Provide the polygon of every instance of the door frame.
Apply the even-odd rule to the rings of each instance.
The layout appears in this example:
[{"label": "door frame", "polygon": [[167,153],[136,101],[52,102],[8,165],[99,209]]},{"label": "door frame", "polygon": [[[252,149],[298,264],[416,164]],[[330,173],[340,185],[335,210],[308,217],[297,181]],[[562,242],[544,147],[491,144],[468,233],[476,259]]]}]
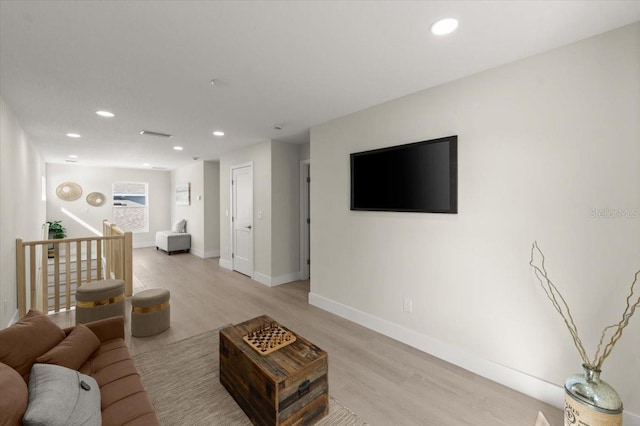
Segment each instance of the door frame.
[{"label": "door frame", "polygon": [[252,211],[251,220],[252,232],[251,234],[252,246],[251,273],[250,278],[254,279],[255,269],[255,230],[253,213],[255,198],[254,176],[253,161],[249,162],[230,166],[229,173],[229,188],[230,214],[228,218],[230,241],[230,251],[231,257],[230,262],[231,270],[235,272],[234,265],[235,234],[233,227],[233,219],[235,216],[235,210],[233,180],[234,169],[235,170],[247,167],[251,167],[251,174],[252,180],[251,184],[252,192],[251,196],[252,200]]},{"label": "door frame", "polygon": [[307,259],[310,259],[310,223],[307,228],[306,218],[310,218],[310,195],[307,183],[307,177],[310,176],[310,170],[311,164],[310,160],[304,160],[300,162],[300,247],[300,269],[301,279],[305,280],[310,278],[310,266],[307,262]]}]

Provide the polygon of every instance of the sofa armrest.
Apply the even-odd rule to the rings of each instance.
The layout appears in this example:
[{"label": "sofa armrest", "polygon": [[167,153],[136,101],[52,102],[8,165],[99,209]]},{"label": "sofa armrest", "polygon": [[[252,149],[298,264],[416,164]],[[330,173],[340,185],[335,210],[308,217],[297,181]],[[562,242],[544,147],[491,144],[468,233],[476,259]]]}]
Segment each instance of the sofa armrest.
[{"label": "sofa armrest", "polygon": [[125,339],[124,316],[117,316],[83,324],[87,327],[98,337],[101,342],[117,338]]}]

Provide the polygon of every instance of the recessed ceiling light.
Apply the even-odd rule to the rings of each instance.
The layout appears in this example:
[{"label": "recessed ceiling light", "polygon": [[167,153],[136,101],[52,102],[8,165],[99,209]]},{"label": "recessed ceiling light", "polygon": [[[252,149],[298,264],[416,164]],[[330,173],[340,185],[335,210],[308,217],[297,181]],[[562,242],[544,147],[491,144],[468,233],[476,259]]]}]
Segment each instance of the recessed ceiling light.
[{"label": "recessed ceiling light", "polygon": [[143,166],[146,167],[150,167],[150,164],[148,163],[143,163]]},{"label": "recessed ceiling light", "polygon": [[223,131],[217,130],[218,131],[214,131],[213,134],[214,135],[219,137],[224,136],[225,133]]},{"label": "recessed ceiling light", "polygon": [[82,136],[76,133],[68,133],[65,135],[71,138],[79,138]]},{"label": "recessed ceiling light", "polygon": [[174,146],[173,149],[177,151],[182,151],[183,149],[183,147],[181,146]]},{"label": "recessed ceiling light", "polygon": [[69,157],[67,158],[77,159],[78,157],[78,155],[72,154],[67,156]]},{"label": "recessed ceiling light", "polygon": [[96,114],[103,117],[107,117],[110,118],[115,116],[112,112],[100,110],[101,111],[96,111]]},{"label": "recessed ceiling light", "polygon": [[431,25],[430,30],[434,35],[444,35],[449,34],[456,30],[458,26],[458,20],[451,18],[446,18],[437,21]]},{"label": "recessed ceiling light", "polygon": [[229,82],[223,79],[219,78],[214,78],[210,80],[210,85],[215,89],[222,88],[220,87],[225,87],[229,85]]}]

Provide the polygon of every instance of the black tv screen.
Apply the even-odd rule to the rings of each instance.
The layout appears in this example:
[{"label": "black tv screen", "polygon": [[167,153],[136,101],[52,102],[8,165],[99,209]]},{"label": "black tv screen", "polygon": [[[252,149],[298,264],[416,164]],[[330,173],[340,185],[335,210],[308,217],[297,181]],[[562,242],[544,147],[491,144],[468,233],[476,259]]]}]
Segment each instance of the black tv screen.
[{"label": "black tv screen", "polygon": [[449,137],[401,145],[351,154],[351,210],[441,213],[457,213],[457,135]]}]

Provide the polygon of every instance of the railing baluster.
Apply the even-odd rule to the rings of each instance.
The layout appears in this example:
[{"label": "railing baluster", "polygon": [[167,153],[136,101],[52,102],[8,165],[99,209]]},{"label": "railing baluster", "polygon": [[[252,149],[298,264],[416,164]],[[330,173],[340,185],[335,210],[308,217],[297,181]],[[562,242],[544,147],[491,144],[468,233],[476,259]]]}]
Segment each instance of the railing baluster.
[{"label": "railing baluster", "polygon": [[36,301],[36,293],[37,271],[36,245],[29,245],[30,257],[29,262],[30,270],[29,268],[30,274],[30,300],[29,304],[32,308]]},{"label": "railing baluster", "polygon": [[55,312],[59,312],[60,308],[60,243],[54,243],[55,252],[54,259],[54,308]]},{"label": "railing baluster", "polygon": [[[82,271],[81,264],[78,260],[78,258],[76,255],[76,291],[82,284]],[[81,241],[76,241],[76,253],[81,253]]]},{"label": "railing baluster", "polygon": [[97,260],[96,271],[96,279],[98,280],[102,280],[102,240],[97,240],[96,243],[96,256]]},{"label": "railing baluster", "polygon": [[124,277],[123,263],[122,259],[123,249],[123,240],[118,240],[117,245],[117,250],[115,254],[115,261],[117,265],[117,270],[116,274],[118,279],[123,279]]},{"label": "railing baluster", "polygon": [[70,256],[71,248],[70,242],[65,242],[65,251],[67,254],[65,261],[65,275],[66,281],[65,296],[65,306],[68,311],[71,307],[71,260]]},{"label": "railing baluster", "polygon": [[[106,254],[106,278],[108,279],[113,278],[111,274],[113,270],[113,241],[109,239],[105,241],[106,249],[105,248]],[[108,226],[106,229],[109,230]],[[109,235],[111,235],[110,232]]]},{"label": "railing baluster", "polygon": [[20,318],[26,313],[26,283],[25,260],[24,247],[21,239],[16,239],[16,270],[18,286],[18,291],[17,298]]},{"label": "railing baluster", "polygon": [[125,282],[125,296],[128,297],[132,296],[133,279],[133,275],[132,271],[133,267],[132,262],[132,232],[126,232],[122,241],[123,245],[123,256],[122,260],[124,264],[124,273],[123,278]]},{"label": "railing baluster", "polygon": [[92,253],[92,242],[93,241],[89,240],[86,243],[87,247],[86,262],[87,277],[87,281],[88,283],[92,281],[92,257],[91,259]]},{"label": "railing baluster", "polygon": [[[45,309],[49,310],[48,309],[48,250],[46,255],[43,254],[41,261],[41,283],[40,306],[36,306],[36,308],[46,313]],[[34,302],[32,300],[32,307]]]}]

